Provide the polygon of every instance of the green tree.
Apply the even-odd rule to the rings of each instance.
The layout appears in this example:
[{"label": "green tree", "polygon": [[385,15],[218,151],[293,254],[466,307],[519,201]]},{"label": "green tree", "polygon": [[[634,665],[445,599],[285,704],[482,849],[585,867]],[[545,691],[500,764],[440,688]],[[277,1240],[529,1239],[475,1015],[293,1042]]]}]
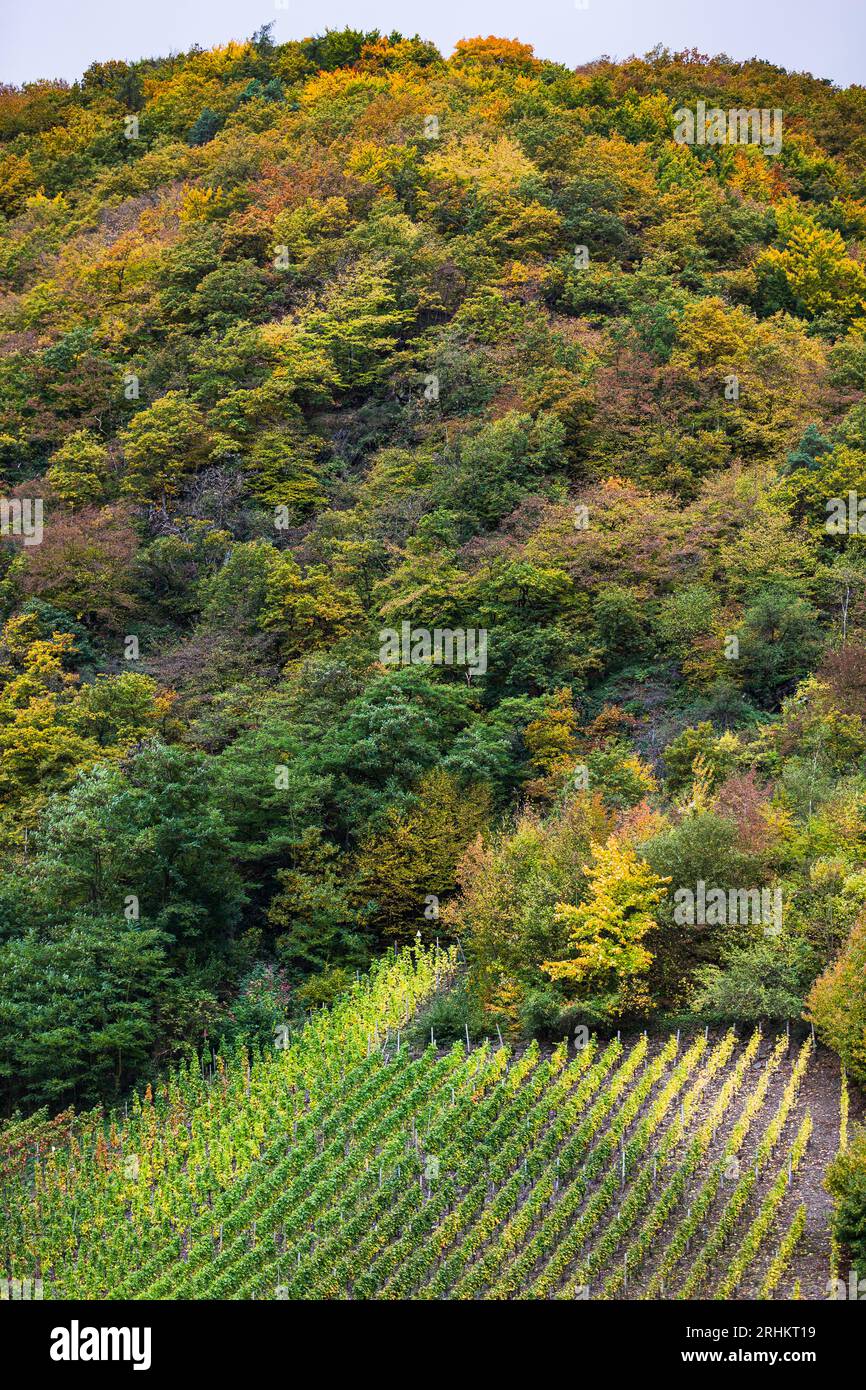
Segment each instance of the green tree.
[{"label": "green tree", "polygon": [[835,1236],[842,1246],[850,1251],[857,1276],[866,1280],[866,1130],[861,1128],[856,1131],[847,1148],[838,1154],[827,1170],[826,1185],[835,1200],[832,1223]]},{"label": "green tree", "polygon": [[209,143],[218,134],[224,123],[225,118],[210,108],[205,106],[188,133],[187,142],[193,146],[200,146]]},{"label": "green tree", "polygon": [[53,490],[65,504],[73,508],[106,500],[108,487],[108,450],[89,430],[79,430],[68,436],[61,447],[52,456],[47,478]]},{"label": "green tree", "polygon": [[205,456],[207,441],[205,421],[198,407],[182,391],[170,391],[138,413],[120,436],[127,467],[122,483],[122,491],[138,502],[158,503],[165,512],[168,500],[176,494],[185,478]]},{"label": "green tree", "polygon": [[770,705],[777,701],[780,694],[788,693],[817,660],[822,645],[818,613],[806,600],[781,589],[768,589],[760,594],[745,610],[741,637],[738,673],[745,690],[761,704]]},{"label": "green tree", "polygon": [[176,958],[200,959],[226,949],[246,898],[232,858],[229,836],[219,812],[212,806],[212,772],[202,755],[154,741],[146,744],[121,766],[98,766],[81,776],[67,795],[54,798],[46,811],[39,839],[39,853],[31,868],[50,902],[65,910],[86,910],[118,921],[137,920],[162,932],[168,952]]},{"label": "green tree", "polygon": [[324,839],[320,827],[310,826],[291,849],[291,867],[280,869],[276,875],[278,887],[268,907],[267,922],[275,934],[275,950],[294,978],[302,979],[304,974],[342,968],[354,969],[365,966],[369,959],[374,940],[369,928],[370,906],[364,903],[354,873],[348,869],[345,856],[340,854],[336,846]]},{"label": "green tree", "polygon": [[313,351],[324,349],[333,364],[338,389],[351,390],[369,386],[382,377],[410,317],[407,311],[399,307],[387,263],[364,259],[335,281],[323,294],[319,306],[308,309],[301,318],[300,343]]},{"label": "green tree", "polygon": [[0,942],[0,1076],[9,1099],[31,1106],[47,1104],[56,1109],[69,1102],[86,1107],[119,1093],[124,1085],[139,1079],[157,1036],[157,997],[167,977],[163,938],[158,929],[137,927],[118,916],[72,914],[63,922],[44,931],[30,930]]}]

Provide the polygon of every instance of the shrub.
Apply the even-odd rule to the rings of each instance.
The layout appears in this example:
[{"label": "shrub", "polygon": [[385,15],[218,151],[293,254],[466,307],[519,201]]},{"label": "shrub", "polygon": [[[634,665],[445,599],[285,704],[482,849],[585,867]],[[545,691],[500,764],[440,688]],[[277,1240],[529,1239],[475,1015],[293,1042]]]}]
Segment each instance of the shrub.
[{"label": "shrub", "polygon": [[348,991],[352,984],[353,976],[350,970],[341,966],[330,966],[310,976],[295,990],[295,1000],[306,1008],[331,1007],[339,997]]},{"label": "shrub", "polygon": [[852,1139],[847,1149],[837,1155],[827,1172],[826,1185],[833,1196],[835,1204],[832,1220],[834,1234],[837,1240],[850,1251],[854,1267],[859,1278],[866,1278],[866,1129],[861,1129]]},{"label": "shrub", "polygon": [[429,1044],[432,1029],[433,1037],[438,1044],[451,1043],[465,1037],[467,1026],[470,1037],[483,1037],[495,1032],[495,1023],[485,1011],[475,994],[467,988],[465,981],[459,981],[453,989],[434,998],[428,1008],[420,1014],[410,1032],[410,1040],[418,1046]]},{"label": "shrub", "polygon": [[272,1046],[277,1027],[286,1022],[290,999],[290,990],[283,971],[270,965],[258,963],[242,983],[239,993],[226,1013],[224,1022],[220,1031],[224,1042],[249,1046]]},{"label": "shrub", "polygon": [[806,943],[799,941],[778,942],[769,938],[761,938],[743,949],[726,954],[722,966],[710,965],[696,969],[695,976],[700,988],[693,1002],[694,1009],[713,1022],[757,1022],[764,1019],[781,1020],[799,1018],[802,1012],[804,993],[813,973],[810,969],[810,953]]}]

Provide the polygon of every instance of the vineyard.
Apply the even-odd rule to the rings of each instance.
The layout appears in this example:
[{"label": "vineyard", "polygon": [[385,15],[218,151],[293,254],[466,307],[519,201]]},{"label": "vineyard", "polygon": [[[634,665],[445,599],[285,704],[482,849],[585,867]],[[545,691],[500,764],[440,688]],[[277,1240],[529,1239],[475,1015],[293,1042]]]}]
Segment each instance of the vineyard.
[{"label": "vineyard", "polygon": [[828,1067],[811,1040],[752,1034],[567,1041],[547,1052],[534,1043],[517,1053],[497,1039],[410,1050],[404,1032],[422,1002],[449,985],[457,966],[453,952],[417,949],[385,958],[343,998],[265,1056],[216,1059],[211,1069],[193,1063],[113,1118],[94,1115],[40,1141],[4,1181],[0,1234],[7,1278],[41,1280],[44,1298],[241,1299],[623,1299],[826,1297],[834,1259],[819,1196],[821,1169],[844,1138],[848,1091],[823,1074],[819,1092],[836,1117],[816,1164],[809,1082],[816,1067]]}]

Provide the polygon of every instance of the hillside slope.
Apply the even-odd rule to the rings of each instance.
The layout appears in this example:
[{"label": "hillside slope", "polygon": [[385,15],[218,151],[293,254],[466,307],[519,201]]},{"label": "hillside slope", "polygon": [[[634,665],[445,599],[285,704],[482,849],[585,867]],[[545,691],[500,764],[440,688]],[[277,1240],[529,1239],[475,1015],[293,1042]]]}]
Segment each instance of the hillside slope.
[{"label": "hillside slope", "polygon": [[839,1143],[839,1089],[826,1070],[813,1098],[820,1108],[818,1133],[806,1097],[815,1061],[812,1039],[726,1035],[567,1044],[544,1054],[535,1043],[518,1054],[491,1043],[412,1053],[401,1033],[415,1006],[453,977],[454,955],[416,952],[383,963],[330,1017],[322,1013],[285,1047],[254,1062],[217,1060],[209,1082],[191,1068],[120,1116],[28,1163],[3,1189],[2,1236],[9,1278],[40,1287],[42,1298],[251,1299],[404,1298],[647,1298],[785,1295],[796,1279],[802,1298],[827,1298],[833,1260],[820,1176]]},{"label": "hillside slope", "polygon": [[[664,51],[569,69],[516,40],[468,38],[447,59],[422,38],[346,31],[275,45],[267,26],[245,42],[133,63],[97,62],[72,86],[48,80],[0,92],[0,1103],[8,1274],[101,1293],[129,1268],[137,1290],[274,1294],[309,1275],[321,1293],[360,1295],[348,1258],[368,1207],[384,1222],[370,1292],[487,1293],[520,1268],[507,1293],[595,1291],[649,1291],[659,1254],[625,1244],[631,1211],[670,1200],[660,1232],[700,1210],[704,1242],[734,1191],[743,1204],[726,1259],[765,1201],[768,1226],[736,1289],[751,1294],[804,1200],[803,1293],[816,1298],[830,1258],[822,1177],[838,1146],[840,1062],[852,1091],[866,1080],[866,92],[755,60]],[[752,1188],[704,1190],[780,1036],[814,1026],[817,1053]],[[586,1150],[555,1163],[592,1111],[574,1100],[602,1057],[550,1052],[576,1034],[683,1039],[659,1064],[655,1042]],[[420,1132],[445,1126],[452,1088],[469,1136],[475,1107],[510,1136],[512,1168],[460,1147],[429,1177]],[[351,1010],[421,935],[426,983],[371,1004],[372,1040]],[[306,1029],[344,1059],[345,1078],[273,1059],[273,1039]],[[796,1050],[780,1059],[741,1151],[750,1161],[796,1067]],[[453,1054],[396,1057],[394,1034],[417,1009]],[[438,942],[459,944],[463,969],[447,995],[428,984]],[[665,1157],[648,1180],[643,1125],[655,1116]],[[776,1171],[794,1151],[796,1172],[776,1206]],[[425,1238],[409,1259],[410,1194]],[[200,1056],[222,1056],[223,1078],[202,1078]],[[342,1084],[368,1124],[352,1134]],[[696,1278],[712,1293],[726,1275],[714,1264]],[[816,1130],[801,1156],[797,1138],[809,1110]],[[620,1192],[613,1162],[621,1138],[627,1170]]]}]

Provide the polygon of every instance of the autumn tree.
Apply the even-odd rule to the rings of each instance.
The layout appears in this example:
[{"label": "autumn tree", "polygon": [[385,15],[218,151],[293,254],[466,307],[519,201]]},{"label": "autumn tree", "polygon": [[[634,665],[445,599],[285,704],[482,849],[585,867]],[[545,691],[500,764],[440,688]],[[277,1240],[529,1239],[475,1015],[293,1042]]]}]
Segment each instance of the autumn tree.
[{"label": "autumn tree", "polygon": [[857,1082],[866,1082],[866,917],[861,916],[855,925],[840,955],[814,985],[807,1002],[808,1016],[814,1024],[820,1038],[840,1056],[848,1074]]},{"label": "autumn tree", "polygon": [[138,544],[126,508],[114,504],[106,507],[83,507],[73,516],[56,515],[49,520],[41,544],[30,548],[27,554],[27,567],[22,577],[24,591],[50,602],[71,615],[113,633],[123,632],[134,604],[131,568]]},{"label": "autumn tree", "polygon": [[108,450],[89,430],[79,430],[67,437],[60,449],[53,454],[47,478],[52,490],[65,504],[74,509],[83,506],[105,501],[108,487]]},{"label": "autumn tree", "polygon": [[392,810],[387,814],[383,830],[375,833],[360,846],[357,872],[360,896],[375,903],[373,922],[385,939],[411,940],[419,929],[427,938],[438,935],[439,907],[455,889],[457,864],[468,842],[487,827],[490,812],[489,797],[484,787],[465,788],[441,768],[429,773],[418,783],[415,806],[405,811]]},{"label": "autumn tree", "polygon": [[120,437],[127,466],[122,482],[122,491],[136,501],[157,504],[165,511],[169,499],[177,493],[184,477],[195,469],[205,456],[207,439],[205,421],[198,407],[182,391],[170,391],[137,414]]},{"label": "autumn tree", "polygon": [[524,738],[536,779],[527,786],[527,793],[544,796],[552,795],[565,775],[573,769],[577,761],[577,714],[574,708],[571,689],[565,688],[552,695],[542,716],[528,724],[524,733]]},{"label": "autumn tree", "polygon": [[587,900],[579,905],[559,904],[556,917],[567,930],[568,958],[541,964],[552,979],[567,982],[581,998],[598,994],[597,1008],[603,1016],[614,1017],[646,1000],[643,982],[654,957],[643,943],[648,932],[656,925],[654,910],[664,896],[668,879],[656,874],[631,846],[610,835],[606,843],[594,842],[591,848],[591,862],[584,870],[590,885]]}]

